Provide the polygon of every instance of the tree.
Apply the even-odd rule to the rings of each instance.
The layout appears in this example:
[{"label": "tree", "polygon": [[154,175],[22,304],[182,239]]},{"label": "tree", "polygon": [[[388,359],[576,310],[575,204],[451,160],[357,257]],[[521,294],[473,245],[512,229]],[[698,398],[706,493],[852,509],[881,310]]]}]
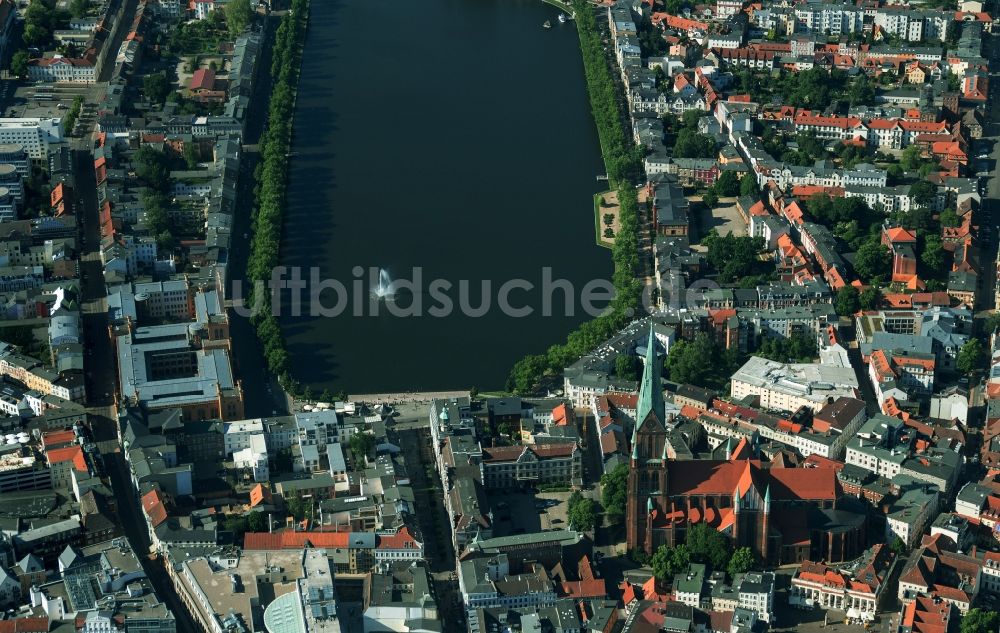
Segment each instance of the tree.
[{"label": "tree", "polygon": [[149,187],[160,192],[165,192],[170,184],[169,168],[167,158],[164,153],[155,149],[150,145],[143,145],[135,154],[133,158],[136,174]]},{"label": "tree", "polygon": [[855,314],[860,309],[860,301],[859,292],[856,287],[848,285],[839,289],[835,299],[835,308],[837,313],[842,316],[847,316]]},{"label": "tree", "polygon": [[984,358],[984,350],[982,344],[978,338],[970,338],[961,348],[956,359],[956,367],[962,374],[970,374],[981,365]]},{"label": "tree", "polygon": [[921,206],[930,206],[934,201],[937,194],[937,188],[931,183],[925,180],[921,180],[912,184],[908,193],[915,203]]},{"label": "tree", "polygon": [[718,196],[714,190],[708,190],[703,196],[702,202],[706,206],[710,208],[714,208],[718,203]]},{"label": "tree", "polygon": [[574,492],[568,502],[567,518],[573,529],[583,532],[588,532],[594,529],[597,519],[597,512],[596,505],[593,500],[582,496],[579,492]]},{"label": "tree", "polygon": [[905,554],[907,550],[907,545],[901,538],[897,536],[894,540],[891,545],[891,551],[897,555],[897,556],[901,556]]},{"label": "tree", "polygon": [[941,212],[939,218],[940,224],[944,227],[956,227],[961,225],[961,220],[954,209],[949,208]]},{"label": "tree", "polygon": [[862,105],[874,105],[876,102],[876,96],[875,91],[866,74],[861,73],[859,77],[853,81],[847,92],[847,98],[851,106]]},{"label": "tree", "polygon": [[627,464],[618,464],[614,469],[602,475],[600,483],[601,489],[601,501],[607,521],[610,525],[623,524],[625,516],[627,503],[627,490],[628,468]]},{"label": "tree", "polygon": [[888,249],[875,237],[861,246],[856,253],[854,265],[855,271],[860,278],[869,283],[876,279],[886,278],[891,270],[891,255]]},{"label": "tree", "polygon": [[698,123],[705,113],[704,111],[694,109],[684,111],[681,118],[683,126],[693,130],[697,130]]},{"label": "tree", "polygon": [[750,571],[756,564],[756,557],[752,549],[748,547],[741,547],[734,551],[726,569],[731,577]]},{"label": "tree", "polygon": [[984,331],[987,336],[995,332],[1000,326],[1000,312],[992,312],[986,319],[984,323]]},{"label": "tree", "polygon": [[895,163],[888,166],[886,170],[887,174],[888,184],[891,185],[897,184],[904,176],[904,169],[898,164]]},{"label": "tree", "polygon": [[738,366],[738,359],[734,352],[721,349],[716,338],[704,333],[698,333],[693,340],[679,340],[672,345],[665,363],[670,379],[676,382],[709,387],[719,387],[728,382],[729,378]]},{"label": "tree", "polygon": [[603,215],[603,221],[605,225],[610,227],[613,223],[614,219],[614,214],[608,213]]},{"label": "tree", "polygon": [[246,515],[247,521],[247,527],[250,532],[261,532],[267,529],[266,515],[255,510]]},{"label": "tree", "polygon": [[693,561],[710,564],[713,569],[720,570],[725,568],[730,558],[729,542],[726,537],[716,530],[704,523],[697,523],[688,530],[686,543]]},{"label": "tree", "polygon": [[706,259],[719,274],[719,281],[728,282],[745,276],[758,265],[758,255],[764,247],[763,238],[748,236],[735,236],[731,233],[721,237],[714,229],[701,241],[707,248]]},{"label": "tree", "polygon": [[188,142],[184,144],[183,154],[186,165],[189,170],[195,170],[198,166],[199,159],[198,146],[193,142]]},{"label": "tree", "polygon": [[225,18],[230,34],[235,37],[242,33],[249,25],[253,16],[253,11],[250,0],[231,0],[225,7]]},{"label": "tree", "polygon": [[859,294],[859,302],[861,310],[872,310],[878,307],[882,298],[881,292],[878,287],[873,285],[866,288]]},{"label": "tree", "polygon": [[729,197],[738,195],[740,192],[740,180],[735,171],[731,170],[722,171],[714,185],[714,188],[718,195]]},{"label": "tree", "polygon": [[689,568],[690,562],[690,552],[688,548],[685,544],[681,544],[674,547],[668,547],[662,544],[650,559],[650,565],[652,568],[653,574],[659,581],[671,581],[674,575],[685,571]]},{"label": "tree", "polygon": [[234,514],[225,515],[223,522],[224,529],[233,533],[239,536],[247,531],[247,519],[244,515]]},{"label": "tree", "polygon": [[27,46],[32,46],[41,47],[49,41],[50,37],[49,31],[44,27],[34,24],[27,24],[24,29],[22,38]]},{"label": "tree", "polygon": [[89,0],[71,0],[69,7],[70,12],[73,17],[78,18],[85,16],[90,6]]},{"label": "tree", "polygon": [[960,633],[996,633],[1000,627],[1000,612],[982,609],[978,607],[969,610],[961,620],[960,627]]},{"label": "tree", "polygon": [[757,184],[752,173],[746,174],[740,181],[740,190],[739,194],[742,196],[749,196],[756,197],[758,194]]},{"label": "tree", "polygon": [[152,102],[161,104],[165,102],[167,97],[171,91],[171,86],[165,71],[161,71],[147,75],[143,77],[143,89],[144,93]]},{"label": "tree", "polygon": [[932,234],[924,236],[924,246],[921,255],[921,261],[926,267],[932,276],[941,271],[944,264],[944,251],[941,239],[938,235]]},{"label": "tree", "polygon": [[17,77],[23,77],[27,75],[28,71],[28,66],[29,56],[26,50],[19,50],[13,54],[10,63],[10,70],[13,75]]},{"label": "tree", "polygon": [[349,447],[353,457],[356,468],[362,466],[376,445],[375,436],[362,432],[352,434],[349,440]]},{"label": "tree", "polygon": [[638,380],[638,358],[630,354],[621,354],[616,358],[615,365],[615,372],[617,376],[629,380]]},{"label": "tree", "polygon": [[899,163],[903,170],[908,171],[912,171],[918,169],[924,162],[922,154],[922,150],[919,146],[914,144],[907,147],[903,150],[900,156]]},{"label": "tree", "polygon": [[[685,127],[678,134],[676,138],[673,150],[673,156],[676,158],[713,158],[716,153],[716,144],[715,139],[707,135],[698,133],[694,128]],[[691,111],[686,111],[685,118]]]}]

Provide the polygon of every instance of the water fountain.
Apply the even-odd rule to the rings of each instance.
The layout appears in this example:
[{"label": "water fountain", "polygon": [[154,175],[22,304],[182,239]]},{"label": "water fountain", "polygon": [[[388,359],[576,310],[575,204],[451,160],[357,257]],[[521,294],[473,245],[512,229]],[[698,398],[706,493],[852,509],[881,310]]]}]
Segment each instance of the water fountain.
[{"label": "water fountain", "polygon": [[391,279],[388,273],[384,268],[380,268],[379,271],[378,282],[376,286],[371,292],[376,300],[391,300],[395,292]]}]

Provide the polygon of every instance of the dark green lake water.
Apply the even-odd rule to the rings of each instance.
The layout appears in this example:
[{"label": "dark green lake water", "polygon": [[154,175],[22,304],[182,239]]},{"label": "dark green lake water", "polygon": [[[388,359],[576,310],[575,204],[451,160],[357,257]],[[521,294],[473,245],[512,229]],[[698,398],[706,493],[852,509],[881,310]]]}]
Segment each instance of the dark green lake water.
[{"label": "dark green lake water", "polygon": [[[575,26],[557,23],[558,10],[537,0],[425,0],[421,2],[377,2],[370,0],[319,0],[313,3],[297,106],[283,262],[310,275],[340,280],[350,292],[354,267],[387,269],[391,279],[412,278],[415,266],[422,270],[423,317],[390,316],[382,303],[379,316],[355,316],[350,306],[338,317],[310,316],[307,301],[302,316],[292,317],[286,301],[282,324],[297,379],[318,389],[330,387],[355,393],[501,387],[512,363],[528,352],[541,352],[587,317],[576,300],[574,316],[564,316],[563,294],[555,292],[555,317],[541,315],[543,268],[551,266],[553,278],[570,280],[578,293],[586,282],[611,276],[610,252],[595,245],[592,194],[604,187],[594,177],[604,172],[596,132],[590,115]],[[534,314],[525,318],[506,317],[496,306],[498,286],[516,277],[533,283],[536,291],[513,290],[509,297],[513,307],[532,306]],[[492,308],[480,317],[467,316],[458,308],[460,279],[471,283],[471,305],[479,306],[482,280],[492,283]],[[456,309],[447,317],[429,316],[428,309],[441,304],[428,293],[433,279],[447,280]],[[402,289],[393,307],[409,306],[415,295]],[[336,304],[336,294],[323,294],[325,306]],[[365,286],[364,312],[371,314]]]}]

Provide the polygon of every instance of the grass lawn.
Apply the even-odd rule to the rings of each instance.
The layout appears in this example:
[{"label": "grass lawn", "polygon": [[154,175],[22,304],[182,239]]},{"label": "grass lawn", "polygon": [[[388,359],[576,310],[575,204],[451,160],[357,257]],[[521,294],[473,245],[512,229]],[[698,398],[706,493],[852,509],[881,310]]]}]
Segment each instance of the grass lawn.
[{"label": "grass lawn", "polygon": [[[613,248],[614,242],[614,238],[604,238],[604,231],[605,225],[603,221],[604,214],[612,214],[614,218],[610,228],[617,234],[619,224],[618,219],[617,192],[613,190],[608,190],[594,195],[595,239],[597,245],[609,249]],[[612,204],[614,206],[603,206],[602,203]]]}]

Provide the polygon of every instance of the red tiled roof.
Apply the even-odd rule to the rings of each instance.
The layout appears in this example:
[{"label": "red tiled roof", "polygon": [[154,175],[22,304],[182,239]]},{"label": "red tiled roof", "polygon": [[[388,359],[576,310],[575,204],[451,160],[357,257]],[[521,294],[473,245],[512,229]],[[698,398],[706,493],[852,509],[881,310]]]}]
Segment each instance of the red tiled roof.
[{"label": "red tiled roof", "polygon": [[161,496],[159,490],[152,490],[143,496],[141,500],[143,509],[151,524],[154,528],[167,520],[167,512]]},{"label": "red tiled roof", "polygon": [[46,633],[49,629],[49,621],[48,617],[26,617],[0,621],[0,633]]},{"label": "red tiled roof", "polygon": [[255,550],[301,549],[306,547],[319,548],[344,548],[349,546],[350,532],[306,532],[284,531],[275,533],[259,532],[249,532],[244,535],[244,549]]},{"label": "red tiled roof", "polygon": [[193,75],[189,86],[191,91],[202,90],[213,90],[215,85],[215,71],[209,68],[203,68],[196,71]]},{"label": "red tiled roof", "polygon": [[886,230],[886,238],[892,243],[916,243],[916,237],[914,233],[902,227],[897,226]]},{"label": "red tiled roof", "polygon": [[74,430],[63,430],[61,431],[54,431],[43,433],[41,437],[41,445],[44,450],[69,444],[74,444],[76,441],[76,436]]},{"label": "red tiled roof", "polygon": [[591,579],[593,580],[573,581],[563,582],[560,587],[561,591],[564,596],[577,599],[590,598],[604,598],[607,594],[604,579]]},{"label": "red tiled roof", "polygon": [[80,472],[88,472],[86,460],[82,448],[78,445],[49,450],[46,453],[48,464],[51,465],[72,460],[74,469]]},{"label": "red tiled roof", "polygon": [[668,480],[671,496],[684,495],[731,495],[739,484],[741,492],[753,481],[761,491],[764,485],[770,484],[772,496],[777,499],[835,499],[837,495],[836,471],[829,469],[779,469],[763,470],[759,461],[751,460],[729,462],[718,460],[697,460],[684,462],[671,462],[670,476]]},{"label": "red tiled roof", "polygon": [[419,543],[412,535],[407,527],[403,526],[393,535],[379,535],[377,546],[378,549],[415,549],[419,548]]}]

